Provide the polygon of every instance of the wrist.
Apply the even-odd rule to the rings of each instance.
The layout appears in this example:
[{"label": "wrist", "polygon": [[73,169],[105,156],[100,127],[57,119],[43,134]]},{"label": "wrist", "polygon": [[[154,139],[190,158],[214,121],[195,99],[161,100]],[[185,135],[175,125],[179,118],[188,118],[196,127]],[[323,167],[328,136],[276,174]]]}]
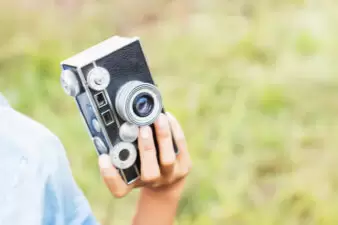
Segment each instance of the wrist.
[{"label": "wrist", "polygon": [[145,187],[141,189],[140,196],[136,213],[133,220],[133,225],[147,224],[148,225],[159,225],[157,224],[166,225],[173,225],[177,209],[184,185],[184,181],[183,180],[178,183],[166,187],[156,188],[149,188]]},{"label": "wrist", "polygon": [[185,179],[181,179],[183,180],[180,180],[175,183],[168,186],[164,186],[157,188],[151,188],[145,187],[141,189],[141,196],[148,197],[155,199],[166,201],[177,202],[180,200],[183,190],[185,182]]}]

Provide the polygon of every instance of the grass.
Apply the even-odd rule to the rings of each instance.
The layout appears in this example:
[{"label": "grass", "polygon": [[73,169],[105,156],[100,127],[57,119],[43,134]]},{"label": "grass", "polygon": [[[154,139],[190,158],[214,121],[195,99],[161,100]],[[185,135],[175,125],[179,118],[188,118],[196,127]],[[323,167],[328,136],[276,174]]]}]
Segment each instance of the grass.
[{"label": "grass", "polygon": [[[3,30],[0,36],[0,89],[9,99],[14,107],[41,122],[58,135],[65,145],[75,178],[89,200],[96,216],[104,224],[129,224],[137,197],[137,191],[122,200],[114,200],[103,184],[99,176],[95,151],[73,101],[62,92],[59,82],[59,61],[114,34],[140,36],[154,77],[161,89],[166,107],[178,117],[184,128],[194,162],[194,169],[188,180],[187,186],[178,211],[177,224],[188,225],[230,224],[291,225],[332,225],[338,223],[338,175],[336,167],[337,160],[338,110],[336,99],[338,93],[337,14],[338,4],[334,1],[243,1],[185,1],[168,4],[163,1],[145,1],[149,5],[136,10],[121,1],[86,2],[76,7],[55,5],[48,1],[40,6],[45,10],[37,10],[33,3],[27,8],[5,1],[0,14]],[[131,17],[122,17],[123,13],[130,13]],[[13,13],[17,13],[19,17],[13,18]]]}]

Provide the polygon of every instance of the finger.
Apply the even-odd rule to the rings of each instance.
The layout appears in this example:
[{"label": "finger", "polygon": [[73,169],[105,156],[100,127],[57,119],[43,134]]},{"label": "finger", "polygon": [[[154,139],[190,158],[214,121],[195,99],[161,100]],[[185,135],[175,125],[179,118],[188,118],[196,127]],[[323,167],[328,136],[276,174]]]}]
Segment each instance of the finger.
[{"label": "finger", "polygon": [[149,126],[145,126],[140,128],[140,131],[138,140],[138,144],[140,156],[141,166],[141,180],[145,182],[153,182],[159,179],[160,177],[160,169],[158,164],[157,157],[156,149],[154,144],[153,135],[151,130]]},{"label": "finger", "polygon": [[164,114],[160,114],[159,118],[155,123],[155,128],[157,141],[159,149],[159,153],[161,172],[165,175],[171,174],[173,171],[176,158],[173,146],[171,132],[169,123],[168,118]]},{"label": "finger", "polygon": [[103,177],[104,181],[109,189],[110,191],[115,197],[120,198],[124,196],[128,193],[129,193],[132,188],[132,186],[128,186],[123,180],[120,175],[117,169],[112,165],[111,160],[109,156],[105,154],[101,154],[99,158],[99,164],[101,176]]},{"label": "finger", "polygon": [[176,118],[171,114],[167,113],[170,125],[171,125],[173,137],[179,151],[179,153],[177,156],[178,169],[176,171],[176,175],[180,177],[184,176],[189,173],[189,172],[191,168],[192,164],[189,152],[188,153],[187,145],[183,130],[180,125]]},{"label": "finger", "polygon": [[134,184],[134,188],[142,188],[143,187],[147,185],[140,179],[138,179]]}]

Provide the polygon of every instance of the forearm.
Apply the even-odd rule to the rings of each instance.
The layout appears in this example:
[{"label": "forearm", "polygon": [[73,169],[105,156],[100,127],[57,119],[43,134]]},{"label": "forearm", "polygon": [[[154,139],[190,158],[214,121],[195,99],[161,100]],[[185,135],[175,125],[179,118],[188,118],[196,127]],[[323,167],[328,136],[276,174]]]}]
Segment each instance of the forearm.
[{"label": "forearm", "polygon": [[133,222],[133,225],[145,225],[143,224],[152,225],[170,225],[174,224],[175,217],[178,204],[179,200],[179,196],[164,196],[159,193],[158,192],[159,196],[154,196],[153,192],[149,193],[142,189],[136,212]]}]

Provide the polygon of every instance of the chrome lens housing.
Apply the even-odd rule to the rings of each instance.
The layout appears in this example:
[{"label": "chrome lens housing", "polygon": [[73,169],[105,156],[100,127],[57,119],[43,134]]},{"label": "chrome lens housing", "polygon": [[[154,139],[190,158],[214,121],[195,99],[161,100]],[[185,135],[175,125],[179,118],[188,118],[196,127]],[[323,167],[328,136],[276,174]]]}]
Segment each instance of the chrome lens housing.
[{"label": "chrome lens housing", "polygon": [[[162,99],[159,90],[153,85],[148,83],[144,83],[139,81],[130,81],[123,85],[118,91],[115,101],[116,110],[121,118],[130,123],[134,124],[138,126],[143,126],[152,124],[157,119],[160,114],[162,110]],[[139,106],[135,106],[135,104],[139,104]]]}]

